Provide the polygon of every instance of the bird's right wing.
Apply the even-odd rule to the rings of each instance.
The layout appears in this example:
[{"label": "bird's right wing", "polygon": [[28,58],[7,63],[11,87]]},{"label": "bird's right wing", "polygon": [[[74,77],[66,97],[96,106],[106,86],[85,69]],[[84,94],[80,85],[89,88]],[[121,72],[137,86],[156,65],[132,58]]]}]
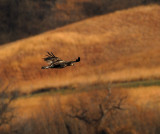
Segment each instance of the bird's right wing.
[{"label": "bird's right wing", "polygon": [[80,62],[80,57],[77,57],[79,58],[74,61],[69,61],[69,63]]},{"label": "bird's right wing", "polygon": [[52,64],[53,64],[59,61],[63,61],[58,57],[57,57],[51,52],[52,53],[46,52],[49,54],[45,56],[48,56],[44,58],[43,57],[44,61],[46,61],[49,65]]}]

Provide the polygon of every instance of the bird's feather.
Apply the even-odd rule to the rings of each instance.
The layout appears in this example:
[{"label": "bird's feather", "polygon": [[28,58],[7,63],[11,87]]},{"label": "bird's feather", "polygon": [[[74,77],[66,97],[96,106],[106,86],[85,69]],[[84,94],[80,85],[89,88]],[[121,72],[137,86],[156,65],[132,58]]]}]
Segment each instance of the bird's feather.
[{"label": "bird's feather", "polygon": [[74,61],[66,61],[62,60],[58,57],[57,57],[51,52],[52,53],[48,52],[47,51],[48,55],[47,54],[45,58],[43,58],[45,62],[46,61],[49,65],[50,66],[43,66],[42,69],[55,68],[63,68],[67,66],[71,66],[75,64],[72,63],[79,62],[80,61],[80,57],[77,57],[79,58]]}]

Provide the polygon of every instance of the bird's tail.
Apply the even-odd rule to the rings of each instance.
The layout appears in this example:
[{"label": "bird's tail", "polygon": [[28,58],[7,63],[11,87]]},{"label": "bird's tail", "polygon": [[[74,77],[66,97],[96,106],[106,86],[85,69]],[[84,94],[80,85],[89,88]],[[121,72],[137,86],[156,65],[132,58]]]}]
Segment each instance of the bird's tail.
[{"label": "bird's tail", "polygon": [[80,57],[79,56],[77,60],[76,58],[76,62],[79,62],[80,61]]},{"label": "bird's tail", "polygon": [[41,69],[48,69],[50,67],[48,66],[42,66]]}]

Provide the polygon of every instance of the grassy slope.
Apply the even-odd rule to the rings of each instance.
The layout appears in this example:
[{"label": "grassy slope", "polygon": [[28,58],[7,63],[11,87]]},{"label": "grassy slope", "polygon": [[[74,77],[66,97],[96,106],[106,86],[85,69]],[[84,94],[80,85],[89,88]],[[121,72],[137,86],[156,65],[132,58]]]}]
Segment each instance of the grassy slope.
[{"label": "grassy slope", "polygon": [[[118,12],[89,19],[52,31],[36,36],[5,45],[0,47],[0,66],[1,64],[0,73],[0,84],[3,89],[8,85],[14,89],[19,89],[23,92],[28,92],[37,88],[50,86],[54,86],[79,83],[88,83],[96,81],[125,81],[158,78],[160,77],[160,36],[160,6],[156,5],[150,6],[143,6]],[[41,66],[46,64],[42,59],[45,55],[45,51],[53,51],[55,55],[60,57],[65,60],[76,59],[79,55],[82,60],[73,67],[69,67],[61,70],[40,70]]]},{"label": "grassy slope", "polygon": [[9,42],[28,37],[41,33],[45,31],[59,27],[88,18],[94,16],[98,14],[103,14],[115,11],[129,8],[137,6],[146,4],[153,3],[158,0],[129,0],[131,1],[125,0],[77,0],[42,0],[26,0],[28,1],[16,0],[12,1],[8,0],[2,0],[1,4],[0,5],[0,19],[1,17],[0,26],[0,45]]}]

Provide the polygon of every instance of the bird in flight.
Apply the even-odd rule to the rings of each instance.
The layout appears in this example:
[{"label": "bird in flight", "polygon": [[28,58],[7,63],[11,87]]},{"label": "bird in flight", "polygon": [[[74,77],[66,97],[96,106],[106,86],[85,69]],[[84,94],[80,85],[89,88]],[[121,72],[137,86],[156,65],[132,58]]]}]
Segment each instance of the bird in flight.
[{"label": "bird in flight", "polygon": [[80,62],[80,57],[77,57],[79,58],[74,61],[66,61],[62,60],[58,57],[57,57],[51,52],[52,53],[46,52],[49,54],[45,56],[48,56],[44,58],[43,57],[44,61],[46,61],[48,64],[48,66],[42,66],[41,70],[42,69],[55,68],[63,68],[69,66],[73,66],[75,62]]}]

